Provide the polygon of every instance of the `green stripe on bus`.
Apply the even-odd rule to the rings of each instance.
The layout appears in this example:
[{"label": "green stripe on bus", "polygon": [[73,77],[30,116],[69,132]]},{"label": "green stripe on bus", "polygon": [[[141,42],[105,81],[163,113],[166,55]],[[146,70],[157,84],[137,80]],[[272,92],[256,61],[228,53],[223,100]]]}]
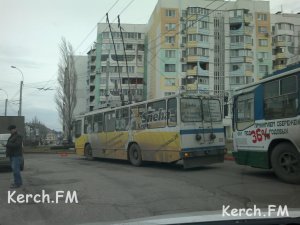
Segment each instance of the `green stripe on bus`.
[{"label": "green stripe on bus", "polygon": [[249,151],[241,151],[241,150],[237,152],[233,152],[233,156],[234,156],[236,162],[241,165],[248,165],[253,167],[260,168],[268,169],[270,168],[268,156],[268,152]]}]

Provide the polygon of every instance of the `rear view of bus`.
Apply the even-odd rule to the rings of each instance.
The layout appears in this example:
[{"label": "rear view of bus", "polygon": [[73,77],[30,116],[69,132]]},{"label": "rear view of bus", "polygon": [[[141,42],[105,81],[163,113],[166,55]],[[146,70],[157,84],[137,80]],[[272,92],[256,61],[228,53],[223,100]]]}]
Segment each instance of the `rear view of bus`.
[{"label": "rear view of bus", "polygon": [[201,165],[222,162],[224,161],[224,151],[225,145],[224,130],[222,122],[222,117],[220,103],[218,99],[211,98],[191,97],[182,97],[180,100],[180,128],[181,146],[182,150],[180,154],[183,160],[184,167],[187,168],[195,167]]}]

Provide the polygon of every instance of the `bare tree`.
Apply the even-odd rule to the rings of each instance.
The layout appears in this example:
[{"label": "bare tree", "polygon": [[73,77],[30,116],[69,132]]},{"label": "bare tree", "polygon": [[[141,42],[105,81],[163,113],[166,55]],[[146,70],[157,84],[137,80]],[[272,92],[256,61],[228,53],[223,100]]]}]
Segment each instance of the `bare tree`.
[{"label": "bare tree", "polygon": [[72,130],[73,112],[77,102],[76,96],[76,92],[77,74],[75,68],[74,52],[71,44],[63,37],[61,43],[59,47],[60,49],[60,60],[58,66],[58,85],[57,92],[55,97],[55,101],[57,105],[57,109],[63,126],[64,134],[67,138],[71,144],[72,138],[71,132]]}]

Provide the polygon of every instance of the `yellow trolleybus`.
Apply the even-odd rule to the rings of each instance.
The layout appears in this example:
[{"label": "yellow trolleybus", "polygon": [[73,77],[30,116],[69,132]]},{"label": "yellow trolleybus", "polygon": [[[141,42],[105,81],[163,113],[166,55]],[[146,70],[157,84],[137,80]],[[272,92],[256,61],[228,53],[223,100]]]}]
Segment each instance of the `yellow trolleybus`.
[{"label": "yellow trolleybus", "polygon": [[222,124],[222,116],[219,98],[200,95],[189,95],[180,94],[176,95],[132,104],[113,108],[100,109],[90,112],[79,118],[74,122],[76,154],[90,158],[96,157],[129,160],[134,166],[141,166],[143,161],[150,161],[172,163],[182,160],[185,169],[213,163],[219,163],[224,161],[224,150],[225,146],[224,133],[224,128]]}]

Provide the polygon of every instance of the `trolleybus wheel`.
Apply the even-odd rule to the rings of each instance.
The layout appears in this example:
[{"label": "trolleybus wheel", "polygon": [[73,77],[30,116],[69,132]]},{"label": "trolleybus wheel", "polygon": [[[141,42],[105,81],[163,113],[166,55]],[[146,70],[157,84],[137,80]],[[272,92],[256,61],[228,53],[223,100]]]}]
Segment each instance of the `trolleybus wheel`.
[{"label": "trolleybus wheel", "polygon": [[271,156],[271,163],[274,171],[277,176],[284,181],[290,183],[300,183],[300,154],[291,143],[279,143],[273,150]]},{"label": "trolleybus wheel", "polygon": [[142,158],[141,151],[140,147],[136,144],[132,144],[129,149],[129,160],[132,165],[137,166],[141,166],[142,164]]},{"label": "trolleybus wheel", "polygon": [[87,144],[84,149],[84,153],[85,157],[89,160],[93,160],[92,149],[90,144]]}]

